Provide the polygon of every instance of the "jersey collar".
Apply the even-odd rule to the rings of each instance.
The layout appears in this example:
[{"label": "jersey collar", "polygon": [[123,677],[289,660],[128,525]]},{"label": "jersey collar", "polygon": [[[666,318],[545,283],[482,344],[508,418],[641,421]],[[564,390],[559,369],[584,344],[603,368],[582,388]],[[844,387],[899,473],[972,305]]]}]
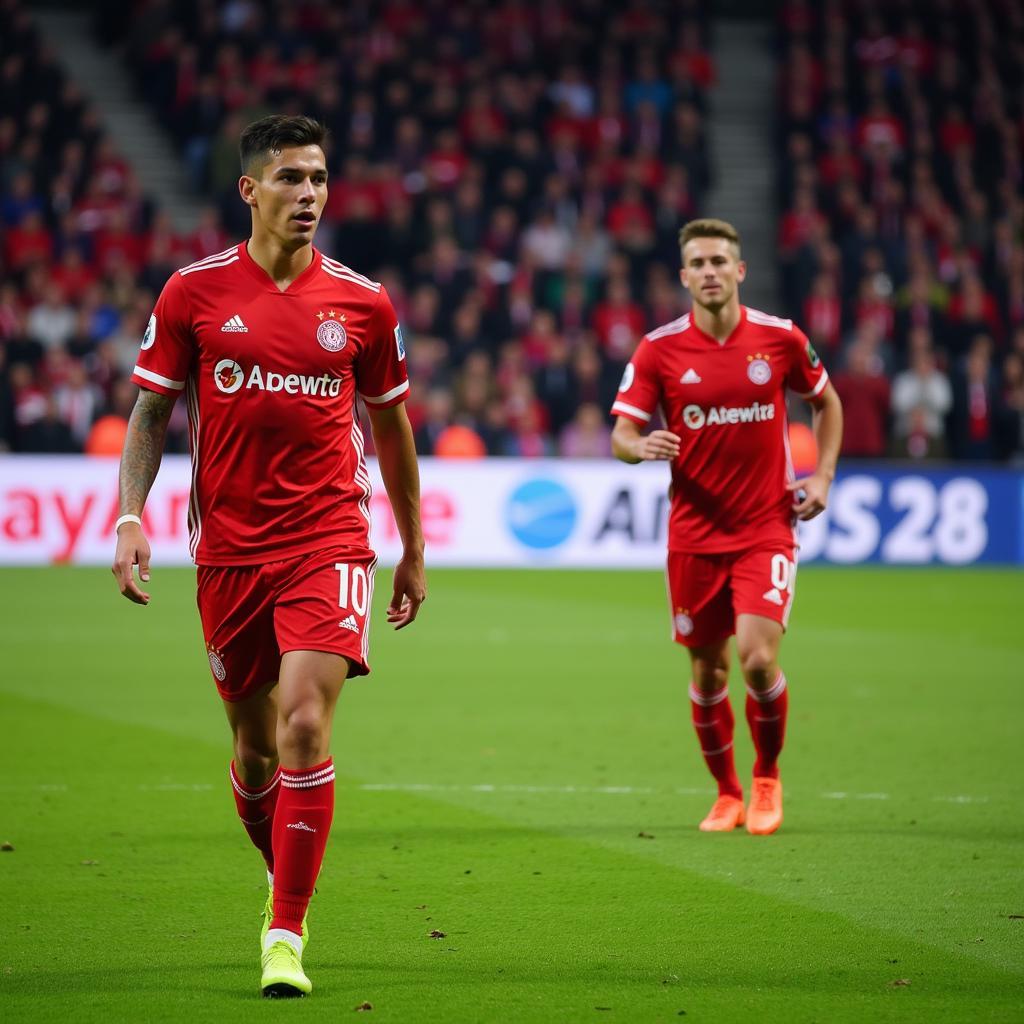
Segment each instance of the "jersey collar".
[{"label": "jersey collar", "polygon": [[699,337],[705,340],[712,346],[717,349],[723,349],[736,339],[747,322],[747,307],[741,304],[740,307],[740,316],[737,325],[722,343],[716,338],[706,333],[697,325],[695,317],[691,314],[690,321],[690,326]]},{"label": "jersey collar", "polygon": [[314,279],[321,266],[321,252],[314,247],[312,249],[313,257],[309,266],[282,292],[262,267],[255,262],[247,251],[247,242],[243,241],[239,245],[238,250],[240,262],[250,275],[266,290],[275,294],[286,295],[293,295],[298,293]]}]

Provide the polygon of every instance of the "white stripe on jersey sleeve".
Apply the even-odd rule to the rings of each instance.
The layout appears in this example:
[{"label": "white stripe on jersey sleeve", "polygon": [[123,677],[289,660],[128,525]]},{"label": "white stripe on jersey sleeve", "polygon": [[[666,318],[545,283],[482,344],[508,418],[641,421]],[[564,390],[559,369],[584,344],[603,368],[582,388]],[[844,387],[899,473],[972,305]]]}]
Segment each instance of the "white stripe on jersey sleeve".
[{"label": "white stripe on jersey sleeve", "polygon": [[650,422],[651,415],[636,407],[621,401],[616,401],[612,407],[612,413],[619,412],[627,414],[643,420],[645,422]]},{"label": "white stripe on jersey sleeve", "polygon": [[326,256],[322,256],[322,266],[326,266],[330,269],[341,272],[351,276],[367,286],[377,290],[381,287],[379,282],[374,281],[343,264]]},{"label": "white stripe on jersey sleeve", "polygon": [[406,381],[381,396],[373,397],[367,396],[360,393],[360,397],[366,402],[372,404],[381,404],[385,403],[409,390],[410,385],[408,379]]},{"label": "white stripe on jersey sleeve", "polygon": [[647,338],[652,341],[663,337],[682,332],[689,327],[690,318],[690,314],[688,313],[647,333]]},{"label": "white stripe on jersey sleeve", "polygon": [[239,257],[236,255],[210,263],[192,266],[178,271],[180,276],[185,276],[194,273],[226,266],[238,261]]},{"label": "white stripe on jersey sleeve", "polygon": [[175,381],[136,365],[134,369],[133,373],[148,381],[176,390],[183,390],[185,386],[185,381]]},{"label": "white stripe on jersey sleeve", "polygon": [[808,398],[814,397],[821,393],[829,381],[828,373],[824,371],[819,379],[819,380],[814,389],[809,392],[800,394],[800,397],[807,399]]},{"label": "white stripe on jersey sleeve", "polygon": [[347,281],[360,286],[379,294],[381,284],[376,284],[360,276],[334,269],[324,263],[321,268],[324,272],[337,279]]},{"label": "white stripe on jersey sleeve", "polygon": [[219,253],[209,255],[182,268],[179,270],[190,270],[213,261],[225,258],[233,254],[237,255],[237,244]]},{"label": "white stripe on jersey sleeve", "polygon": [[762,326],[777,327],[791,332],[793,327],[793,321],[790,319],[781,318],[747,306],[747,318],[749,322]]}]

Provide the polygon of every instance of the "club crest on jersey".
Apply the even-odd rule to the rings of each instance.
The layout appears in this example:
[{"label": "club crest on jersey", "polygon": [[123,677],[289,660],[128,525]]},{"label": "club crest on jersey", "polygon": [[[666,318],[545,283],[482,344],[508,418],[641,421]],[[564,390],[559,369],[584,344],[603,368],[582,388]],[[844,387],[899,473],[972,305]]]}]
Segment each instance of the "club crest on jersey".
[{"label": "club crest on jersey", "polygon": [[154,313],[150,318],[142,340],[140,348],[143,350],[148,350],[155,344],[157,331],[157,319]]},{"label": "club crest on jersey", "polygon": [[332,352],[340,351],[345,345],[347,340],[347,334],[343,324],[346,319],[345,315],[331,308],[326,313],[322,310],[315,314],[320,322],[316,331],[317,342],[327,351]]},{"label": "club crest on jersey", "polygon": [[216,385],[221,392],[231,394],[237,391],[242,387],[244,380],[244,374],[240,365],[233,359],[227,358],[219,361],[214,368],[214,376]]},{"label": "club crest on jersey", "polygon": [[217,681],[222,682],[226,679],[226,669],[223,661],[222,654],[216,647],[208,643],[208,656],[211,669]]},{"label": "club crest on jersey", "polygon": [[748,362],[747,375],[750,381],[758,385],[765,385],[771,378],[772,373],[767,357],[757,352],[754,356],[748,356]]},{"label": "club crest on jersey", "polygon": [[674,617],[674,624],[677,632],[682,636],[688,636],[693,633],[694,624],[692,619],[687,612],[680,610]]}]

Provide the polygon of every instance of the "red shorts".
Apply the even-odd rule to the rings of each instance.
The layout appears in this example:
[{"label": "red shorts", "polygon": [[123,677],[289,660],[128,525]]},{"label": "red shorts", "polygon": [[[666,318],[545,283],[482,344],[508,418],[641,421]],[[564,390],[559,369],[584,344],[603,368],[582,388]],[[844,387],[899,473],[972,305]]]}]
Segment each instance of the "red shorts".
[{"label": "red shorts", "polygon": [[315,552],[259,566],[197,567],[197,599],[210,665],[220,696],[227,701],[240,701],[278,678],[282,654],[292,650],[312,650],[340,654],[350,661],[349,677],[368,674],[368,631],[376,555],[367,549],[335,548]]},{"label": "red shorts", "polygon": [[796,548],[792,545],[774,545],[735,552],[704,555],[669,551],[667,575],[674,641],[688,647],[698,647],[719,642],[735,633],[736,617],[740,614],[755,614],[775,620],[786,628],[794,594],[796,577]]}]

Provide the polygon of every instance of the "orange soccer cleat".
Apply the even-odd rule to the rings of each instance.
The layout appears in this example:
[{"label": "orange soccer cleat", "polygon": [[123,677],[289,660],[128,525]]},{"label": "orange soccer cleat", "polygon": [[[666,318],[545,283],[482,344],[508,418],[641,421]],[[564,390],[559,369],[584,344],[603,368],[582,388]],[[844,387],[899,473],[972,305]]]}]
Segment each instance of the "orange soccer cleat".
[{"label": "orange soccer cleat", "polygon": [[752,795],[747,811],[746,827],[749,833],[757,835],[767,835],[775,832],[782,823],[782,786],[779,778],[755,777],[752,783]]},{"label": "orange soccer cleat", "polygon": [[706,832],[724,832],[731,831],[744,823],[745,816],[742,798],[729,795],[720,795],[708,814],[699,826],[700,830]]}]

